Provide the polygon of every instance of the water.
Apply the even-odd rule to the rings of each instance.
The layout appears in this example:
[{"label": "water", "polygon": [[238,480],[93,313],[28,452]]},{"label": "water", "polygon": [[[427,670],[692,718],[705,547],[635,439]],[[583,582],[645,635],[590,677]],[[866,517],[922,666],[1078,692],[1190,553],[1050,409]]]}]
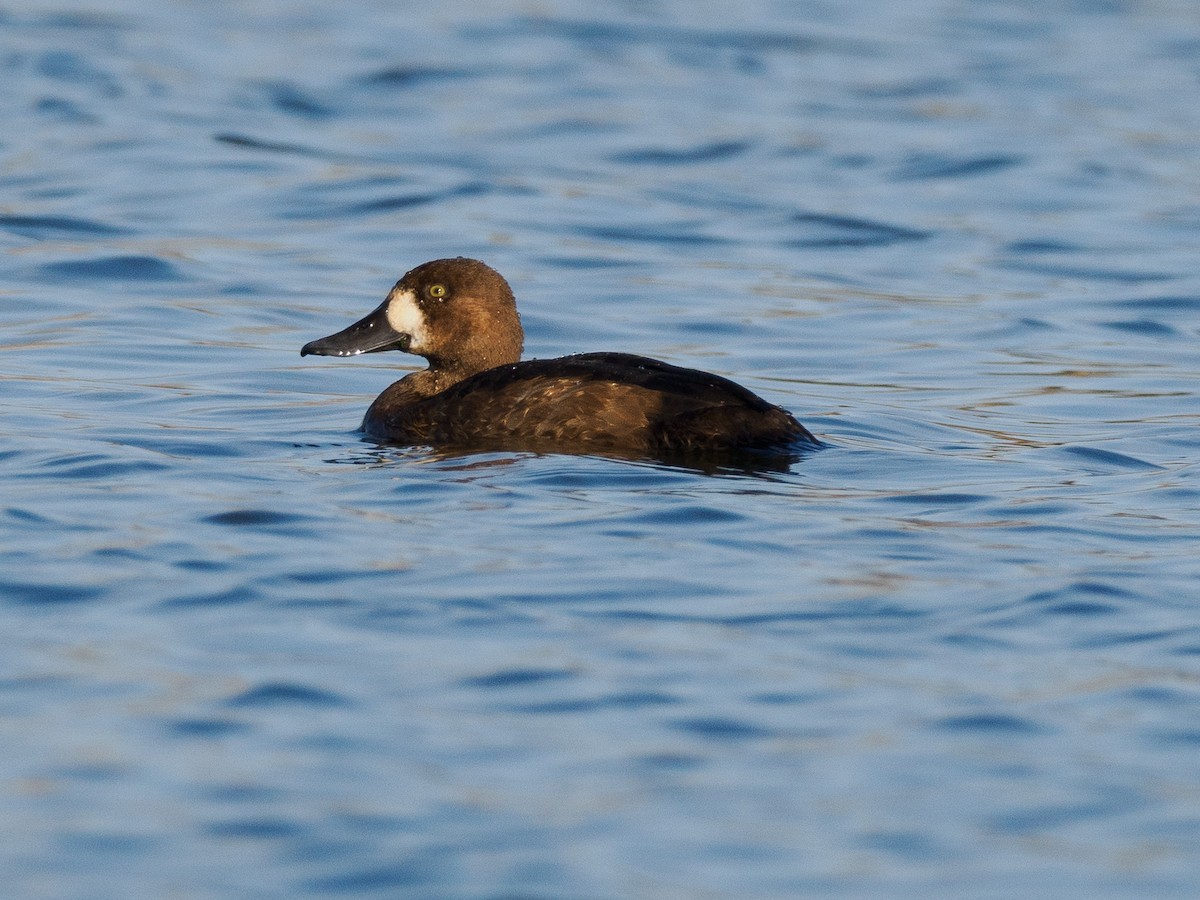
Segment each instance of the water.
[{"label": "water", "polygon": [[[378,896],[501,898],[889,896],[1194,897],[1200,888],[1200,484],[1198,480],[1200,14],[1191,2],[710,2],[148,3],[117,1],[14,5],[0,12],[0,414],[0,747],[0,868],[11,896],[68,898]],[[581,457],[492,454],[455,459],[363,442],[353,431],[371,398],[415,359],[301,360],[298,347],[367,313],[408,266],[454,253],[486,258],[514,283],[534,357],[615,348],[724,373],[792,410],[831,446],[778,473],[709,472]]]}]

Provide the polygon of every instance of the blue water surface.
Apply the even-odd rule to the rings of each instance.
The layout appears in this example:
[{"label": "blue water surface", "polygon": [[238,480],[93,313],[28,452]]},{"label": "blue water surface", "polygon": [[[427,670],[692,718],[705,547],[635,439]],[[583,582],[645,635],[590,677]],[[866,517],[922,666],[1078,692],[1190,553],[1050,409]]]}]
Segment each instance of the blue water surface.
[{"label": "blue water surface", "polygon": [[[1200,178],[1200,8],[1186,0],[747,0],[345,2],[38,0],[0,6],[0,862],[6,896],[52,898],[394,896],[464,898],[1193,897],[1200,893]],[[462,457],[370,444],[354,431],[371,397],[421,360],[391,353],[351,361],[298,357],[299,346],[365,315],[409,266],[459,253],[488,260],[514,284],[533,356],[622,349],[726,374],[794,412],[830,445],[778,473],[711,470],[573,456],[495,453]]]}]

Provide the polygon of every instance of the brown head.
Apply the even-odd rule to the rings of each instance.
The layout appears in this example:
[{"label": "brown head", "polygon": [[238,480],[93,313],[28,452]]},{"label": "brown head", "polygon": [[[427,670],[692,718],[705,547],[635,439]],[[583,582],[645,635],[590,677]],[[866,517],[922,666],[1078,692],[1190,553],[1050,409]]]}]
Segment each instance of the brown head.
[{"label": "brown head", "polygon": [[340,332],[304,345],[300,355],[349,356],[396,349],[426,358],[430,364],[427,375],[438,391],[477,372],[520,360],[523,344],[523,333],[512,290],[500,274],[479,260],[462,257],[429,261],[411,270],[397,283],[380,306],[363,319]]}]

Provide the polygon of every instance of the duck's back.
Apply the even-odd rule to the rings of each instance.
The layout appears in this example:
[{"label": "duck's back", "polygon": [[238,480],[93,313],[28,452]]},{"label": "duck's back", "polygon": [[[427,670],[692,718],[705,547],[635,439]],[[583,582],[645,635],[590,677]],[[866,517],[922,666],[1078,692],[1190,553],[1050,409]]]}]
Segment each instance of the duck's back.
[{"label": "duck's back", "polygon": [[715,375],[625,353],[590,353],[554,359],[532,360],[503,365],[468,377],[440,393],[418,400],[404,395],[401,382],[378,399],[368,412],[363,427],[372,437],[412,444],[480,449],[583,450],[654,455],[734,449],[782,449],[798,441],[816,441],[790,413],[771,404],[736,383]]}]

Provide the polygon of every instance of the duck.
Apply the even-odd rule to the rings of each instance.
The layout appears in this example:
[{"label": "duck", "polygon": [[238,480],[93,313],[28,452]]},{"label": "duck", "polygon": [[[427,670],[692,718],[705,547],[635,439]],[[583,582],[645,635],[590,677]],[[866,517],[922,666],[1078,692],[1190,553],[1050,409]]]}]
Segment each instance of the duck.
[{"label": "duck", "polygon": [[513,290],[501,274],[481,260],[459,257],[428,261],[406,272],[375,310],[341,331],[305,344],[300,355],[344,357],[395,350],[425,358],[428,367],[408,374],[385,389],[368,408],[360,430],[377,442],[455,451],[523,451],[604,455],[657,459],[743,452],[781,453],[821,444],[791,413],[722,376],[624,352],[590,352],[556,358],[522,360],[524,334]]}]

